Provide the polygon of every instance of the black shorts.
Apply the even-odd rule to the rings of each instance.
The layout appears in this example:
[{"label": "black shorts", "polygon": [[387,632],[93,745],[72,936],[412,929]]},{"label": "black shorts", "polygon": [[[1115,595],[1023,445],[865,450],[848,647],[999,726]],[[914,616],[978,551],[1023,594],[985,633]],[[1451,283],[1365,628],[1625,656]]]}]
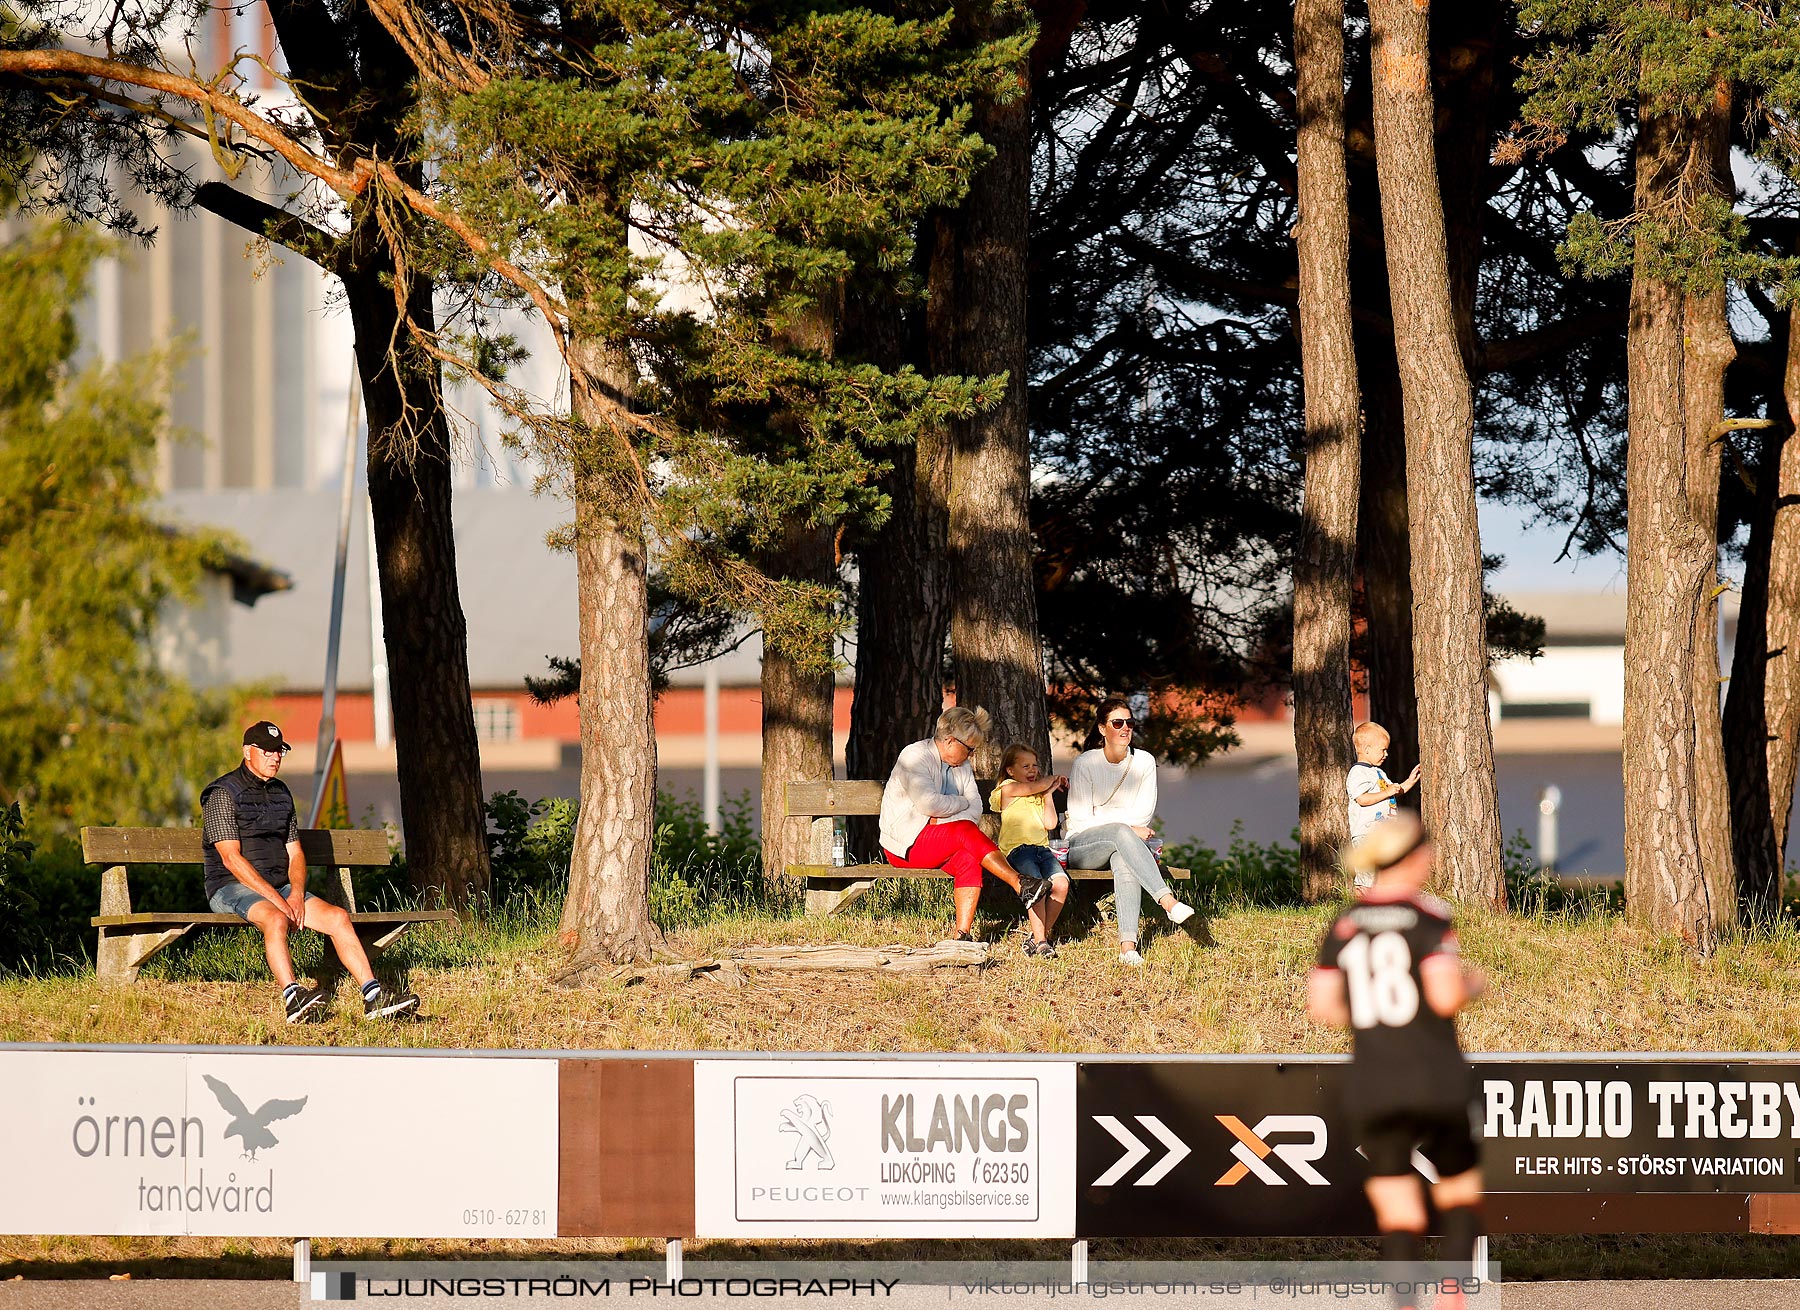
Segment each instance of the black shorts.
[{"label": "black shorts", "polygon": [[1479,1161],[1479,1148],[1473,1133],[1473,1107],[1447,1107],[1434,1109],[1416,1108],[1382,1111],[1357,1118],[1353,1124],[1354,1137],[1368,1161],[1370,1175],[1377,1177],[1406,1175],[1415,1172],[1411,1157],[1415,1147],[1443,1179],[1474,1169]]}]

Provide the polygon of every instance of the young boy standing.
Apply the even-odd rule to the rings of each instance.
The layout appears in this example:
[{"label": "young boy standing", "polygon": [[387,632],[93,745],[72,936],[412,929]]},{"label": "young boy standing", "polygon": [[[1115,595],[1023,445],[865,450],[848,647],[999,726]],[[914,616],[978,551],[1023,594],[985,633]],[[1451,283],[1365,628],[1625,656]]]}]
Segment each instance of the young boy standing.
[{"label": "young boy standing", "polygon": [[[1417,764],[1403,783],[1391,781],[1381,767],[1389,752],[1390,734],[1377,723],[1366,721],[1354,728],[1353,739],[1357,761],[1348,771],[1346,780],[1350,841],[1353,846],[1359,844],[1377,824],[1398,814],[1397,796],[1412,790],[1419,781],[1421,770]],[[1371,886],[1372,878],[1367,873],[1357,873],[1356,884],[1359,888]]]}]

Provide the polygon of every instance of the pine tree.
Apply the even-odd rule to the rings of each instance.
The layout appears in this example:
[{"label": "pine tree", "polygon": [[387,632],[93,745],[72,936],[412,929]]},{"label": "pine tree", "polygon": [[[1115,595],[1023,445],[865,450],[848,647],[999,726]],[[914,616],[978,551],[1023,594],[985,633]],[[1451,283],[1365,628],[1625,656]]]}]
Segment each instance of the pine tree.
[{"label": "pine tree", "polygon": [[1549,48],[1526,65],[1528,140],[1554,140],[1569,129],[1622,124],[1633,128],[1634,193],[1629,218],[1609,224],[1585,215],[1571,225],[1566,257],[1595,275],[1631,271],[1628,602],[1625,748],[1627,892],[1635,915],[1707,952],[1736,915],[1737,887],[1714,656],[1718,567],[1720,440],[1742,421],[1723,418],[1726,372],[1737,352],[1724,311],[1728,283],[1792,284],[1794,262],[1753,244],[1735,202],[1729,155],[1734,138],[1793,167],[1784,132],[1796,104],[1797,29],[1794,18],[1706,0],[1545,1],[1524,7],[1521,19],[1550,38]]},{"label": "pine tree", "polygon": [[1302,872],[1309,897],[1323,899],[1336,887],[1337,850],[1349,836],[1341,783],[1353,758],[1350,654],[1353,569],[1361,457],[1361,422],[1350,298],[1348,181],[1344,150],[1344,15],[1341,0],[1300,0],[1295,9],[1297,172],[1301,218],[1295,232],[1300,278],[1298,312],[1307,415],[1303,520],[1294,565],[1293,677],[1296,750],[1299,771]]},{"label": "pine tree", "polygon": [[215,535],[175,530],[152,515],[152,471],[166,419],[154,397],[165,393],[167,355],[74,368],[77,345],[73,313],[101,244],[78,230],[35,228],[0,247],[0,312],[8,330],[8,348],[0,359],[0,782],[27,806],[37,827],[68,832],[80,826],[192,822],[200,786],[229,754],[243,696],[231,691],[199,692],[160,667],[155,654],[157,622],[169,606],[195,600],[206,565],[223,565],[230,543]]},{"label": "pine tree", "polygon": [[1487,651],[1473,465],[1474,404],[1453,306],[1436,157],[1427,11],[1404,0],[1370,0],[1374,119],[1381,206],[1404,409],[1416,666],[1425,818],[1435,835],[1445,881],[1457,897],[1503,907],[1498,804],[1486,691]]},{"label": "pine tree", "polygon": [[[224,22],[222,13],[191,7],[176,14],[157,6],[97,12],[51,0],[29,0],[17,7],[34,21],[10,33],[0,56],[19,75],[0,90],[0,133],[30,147],[0,162],[0,175],[19,181],[33,205],[150,240],[122,180],[177,212],[201,208],[312,261],[341,284],[349,313],[369,433],[368,489],[386,628],[403,832],[416,889],[429,899],[461,906],[486,894],[489,876],[485,818],[451,518],[452,451],[439,362],[402,332],[398,291],[413,322],[432,328],[435,286],[412,269],[396,267],[382,223],[405,220],[404,212],[372,204],[367,195],[311,196],[271,163],[275,140],[325,163],[352,166],[358,157],[402,161],[411,149],[411,64],[378,23],[303,0],[268,0],[289,85],[300,90],[302,106],[254,93],[244,53],[200,79],[169,51],[203,49],[202,22]],[[210,147],[222,177],[195,185],[195,139]]]},{"label": "pine tree", "polygon": [[[1017,40],[963,55],[950,46],[948,16],[729,4],[656,8],[623,3],[586,7],[546,46],[487,42],[481,62],[442,78],[431,100],[446,127],[440,159],[447,196],[479,232],[481,270],[506,269],[552,322],[572,371],[570,417],[519,408],[527,438],[564,480],[576,505],[575,543],[582,600],[582,806],[562,933],[577,963],[646,954],[656,940],[645,909],[655,767],[650,732],[646,567],[653,552],[674,587],[702,601],[756,615],[768,650],[792,658],[798,675],[828,667],[835,588],[759,568],[801,535],[881,516],[878,452],[992,401],[996,385],[933,381],[838,353],[815,336],[820,315],[906,282],[915,223],[928,208],[955,204],[986,151],[969,130],[968,97],[1019,60]],[[653,280],[661,267],[692,304],[679,308]]]}]

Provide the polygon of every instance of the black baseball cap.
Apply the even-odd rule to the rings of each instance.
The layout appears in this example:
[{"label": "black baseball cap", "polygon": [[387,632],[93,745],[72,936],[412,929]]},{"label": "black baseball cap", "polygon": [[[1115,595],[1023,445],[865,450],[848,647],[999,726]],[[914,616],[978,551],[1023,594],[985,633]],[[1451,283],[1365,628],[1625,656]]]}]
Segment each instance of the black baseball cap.
[{"label": "black baseball cap", "polygon": [[242,743],[247,746],[253,745],[266,750],[279,750],[283,752],[291,750],[291,746],[283,737],[279,728],[271,722],[264,720],[254,724],[245,730]]}]

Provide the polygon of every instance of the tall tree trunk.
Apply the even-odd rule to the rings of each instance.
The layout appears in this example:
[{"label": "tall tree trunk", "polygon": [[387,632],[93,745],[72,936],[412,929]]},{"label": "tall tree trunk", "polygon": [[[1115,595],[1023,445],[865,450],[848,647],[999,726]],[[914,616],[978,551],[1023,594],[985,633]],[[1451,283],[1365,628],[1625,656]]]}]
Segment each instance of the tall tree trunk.
[{"label": "tall tree trunk", "polygon": [[[1627,464],[1628,555],[1623,768],[1627,899],[1633,917],[1659,930],[1676,933],[1706,955],[1716,942],[1716,920],[1704,871],[1697,818],[1694,680],[1696,630],[1716,569],[1716,547],[1696,519],[1686,469],[1686,416],[1683,386],[1685,307],[1681,290],[1654,275],[1648,238],[1639,240],[1634,271],[1628,341],[1629,438]],[[1694,142],[1684,121],[1641,104],[1636,151],[1636,211],[1642,217],[1672,219],[1688,178]]]},{"label": "tall tree trunk", "polygon": [[939,431],[923,435],[914,447],[894,451],[892,471],[883,482],[891,501],[890,516],[882,531],[858,550],[856,683],[846,755],[847,777],[886,778],[901,747],[929,735],[943,703],[945,646],[949,631],[950,599],[947,583],[949,451],[947,434]]},{"label": "tall tree trunk", "polygon": [[[930,428],[910,447],[895,448],[882,487],[890,501],[890,515],[879,532],[857,544],[857,598],[855,683],[846,753],[846,777],[858,779],[886,779],[901,748],[930,734],[943,702],[945,653],[950,613],[947,571],[950,452],[947,432]],[[864,355],[885,369],[894,370],[907,360],[899,307],[886,299],[871,303],[853,296],[846,303],[844,350]],[[851,820],[850,851],[858,860],[879,858],[878,821],[873,816]],[[913,357],[924,365],[922,336]]]},{"label": "tall tree trunk", "polygon": [[594,383],[617,396],[631,396],[635,379],[629,354],[607,343],[578,341],[572,348],[586,376],[572,381],[572,415],[590,428],[600,448],[577,453],[572,469],[582,677],[579,694],[581,761],[579,811],[560,937],[576,963],[646,959],[662,937],[650,919],[647,893],[652,864],[657,773],[650,660],[647,544],[630,483],[635,474],[611,445],[612,416],[595,394]]},{"label": "tall tree trunk", "polygon": [[1425,819],[1437,838],[1441,876],[1460,899],[1504,906],[1500,830],[1486,692],[1487,659],[1473,468],[1473,403],[1451,302],[1436,161],[1426,8],[1409,0],[1372,0],[1370,6],[1377,163],[1405,422],[1411,531],[1415,665],[1432,671],[1418,686]]},{"label": "tall tree trunk", "polygon": [[1353,757],[1350,670],[1351,607],[1360,473],[1360,406],[1350,304],[1347,174],[1344,150],[1343,0],[1298,0],[1295,12],[1300,223],[1296,231],[1299,275],[1298,314],[1305,401],[1305,462],[1302,527],[1294,571],[1293,670],[1302,870],[1308,899],[1323,899],[1337,889],[1337,851],[1349,836],[1342,783]]},{"label": "tall tree trunk", "polygon": [[[1408,768],[1419,760],[1418,704],[1414,675],[1410,522],[1408,512],[1404,425],[1397,366],[1390,342],[1381,342],[1375,352],[1359,351],[1364,415],[1359,516],[1359,557],[1367,619],[1368,716],[1391,734],[1390,758]],[[1378,359],[1383,368],[1370,372],[1370,358]],[[1417,792],[1401,800],[1417,803]]]},{"label": "tall tree trunk", "polygon": [[[363,224],[371,240],[353,256],[357,266],[343,270],[369,426],[368,489],[385,625],[402,821],[409,871],[416,891],[459,908],[488,894],[490,873],[479,754],[468,672],[466,623],[459,596],[451,506],[451,447],[438,366],[412,350],[398,325],[389,258],[370,216]],[[429,282],[411,286],[409,313],[427,331],[434,325]]]},{"label": "tall tree trunk", "polygon": [[[1783,443],[1779,457],[1769,556],[1766,617],[1768,657],[1764,666],[1768,773],[1777,860],[1784,858],[1800,762],[1800,438],[1791,433]],[[1800,429],[1800,363],[1791,347],[1785,385],[1790,416]]]},{"label": "tall tree trunk", "polygon": [[1724,735],[1740,908],[1748,919],[1768,921],[1780,910],[1786,839],[1793,795],[1796,734],[1800,732],[1800,654],[1791,643],[1800,638],[1800,436],[1800,323],[1789,313],[1784,388],[1787,422],[1765,433],[1757,466],[1756,509],[1745,554],[1745,579],[1724,717]]},{"label": "tall tree trunk", "polygon": [[[774,648],[765,641],[761,668],[762,714],[762,851],[765,875],[778,877],[792,864],[812,862],[810,821],[785,818],[786,783],[795,779],[829,780],[833,775],[832,741],[835,688],[828,640],[809,662]],[[770,577],[831,586],[837,581],[831,527],[795,526],[789,533],[784,548],[760,561]]]},{"label": "tall tree trunk", "polygon": [[[1687,462],[1687,491],[1693,518],[1712,549],[1712,573],[1701,596],[1694,641],[1693,694],[1695,721],[1696,824],[1703,870],[1716,929],[1723,930],[1736,922],[1738,894],[1720,707],[1717,560],[1718,510],[1722,451],[1716,426],[1723,418],[1725,373],[1737,353],[1728,322],[1724,286],[1708,294],[1685,297],[1683,396]],[[1721,83],[1708,110],[1695,121],[1696,172],[1702,193],[1726,199],[1735,198],[1730,173],[1730,85]]]},{"label": "tall tree trunk", "polygon": [[[1745,576],[1722,726],[1722,740],[1728,781],[1739,912],[1748,922],[1769,921],[1777,911],[1783,864],[1775,836],[1776,817],[1769,780],[1770,738],[1766,704],[1771,553],[1780,465],[1784,448],[1793,443],[1794,394],[1789,390],[1790,422],[1767,433],[1760,444],[1755,505],[1745,552]],[[1791,389],[1797,363],[1794,315],[1788,314],[1787,371]]]},{"label": "tall tree trunk", "polygon": [[940,373],[1007,377],[1002,401],[989,412],[951,424],[951,496],[949,512],[949,566],[952,583],[951,645],[954,653],[958,704],[984,707],[993,717],[993,733],[974,758],[978,776],[994,777],[1001,749],[1010,741],[1022,741],[1047,761],[1050,746],[1041,648],[1038,639],[1034,552],[1029,517],[1030,478],[1026,329],[1030,167],[1029,94],[1005,104],[986,102],[977,111],[975,127],[996,157],[978,173],[962,206],[938,218],[931,278],[931,344],[933,368]]},{"label": "tall tree trunk", "polygon": [[[1352,247],[1352,293],[1362,321],[1356,332],[1364,415],[1358,550],[1367,624],[1364,636],[1370,717],[1391,734],[1390,762],[1405,770],[1420,759],[1413,647],[1410,525],[1407,507],[1406,458],[1402,395],[1392,334],[1370,325],[1391,318],[1370,119],[1350,125],[1354,171],[1350,190],[1353,221],[1369,233]],[[1488,193],[1489,153],[1495,109],[1496,73],[1507,61],[1508,10],[1494,0],[1469,0],[1437,14],[1430,33],[1433,84],[1443,90],[1436,116],[1436,152],[1444,214],[1448,278],[1458,344],[1468,365],[1476,348],[1475,311]],[[1363,107],[1373,98],[1368,64],[1359,63],[1353,73],[1352,102]],[[1399,801],[1415,807],[1423,797],[1415,791]]]},{"label": "tall tree trunk", "polygon": [[1511,4],[1498,0],[1460,0],[1456,4],[1441,5],[1432,16],[1430,37],[1433,78],[1436,89],[1436,152],[1445,225],[1447,265],[1453,317],[1466,368],[1473,370],[1478,343],[1475,312],[1483,245],[1483,229],[1488,210],[1492,125],[1495,109],[1496,71],[1506,65]]},{"label": "tall tree trunk", "polygon": [[[423,896],[460,907],[489,893],[490,877],[479,753],[468,674],[466,622],[460,600],[452,521],[452,453],[438,364],[412,348],[398,321],[392,252],[365,208],[330,270],[341,278],[352,318],[356,359],[369,425],[368,489],[384,615],[402,819],[410,877]],[[267,6],[290,73],[305,85],[334,159],[350,153],[400,154],[405,121],[416,108],[411,62],[366,9],[336,19],[317,6],[288,0]],[[433,284],[415,275],[408,288],[408,311],[427,331],[433,327]]]}]

